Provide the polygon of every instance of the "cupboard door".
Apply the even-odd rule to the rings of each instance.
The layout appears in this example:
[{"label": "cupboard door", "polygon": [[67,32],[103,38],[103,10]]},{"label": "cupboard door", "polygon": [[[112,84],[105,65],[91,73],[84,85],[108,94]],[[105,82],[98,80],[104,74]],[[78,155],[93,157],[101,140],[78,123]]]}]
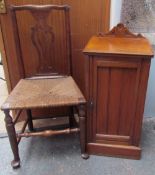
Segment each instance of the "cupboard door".
[{"label": "cupboard door", "polygon": [[99,143],[107,143],[127,145],[132,145],[132,138],[134,125],[136,106],[137,94],[139,82],[140,70],[140,62],[132,61],[134,62],[128,61],[106,61],[99,59],[95,59],[93,62],[93,72],[92,97],[94,105],[93,109],[92,120],[93,129],[92,132],[92,141]]}]

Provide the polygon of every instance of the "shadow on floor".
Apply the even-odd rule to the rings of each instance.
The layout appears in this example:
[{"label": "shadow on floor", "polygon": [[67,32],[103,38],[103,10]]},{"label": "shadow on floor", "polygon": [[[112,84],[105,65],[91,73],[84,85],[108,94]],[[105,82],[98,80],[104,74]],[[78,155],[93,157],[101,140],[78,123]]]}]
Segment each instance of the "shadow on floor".
[{"label": "shadow on floor", "polygon": [[144,126],[143,125],[142,143],[141,143],[143,151],[141,160],[133,160],[117,158],[108,157],[100,156],[92,156],[87,160],[83,160],[80,156],[80,147],[78,138],[77,134],[60,136],[45,138],[38,138],[40,137],[24,139],[20,144],[21,169],[13,170],[11,169],[10,162],[12,159],[12,155],[9,143],[7,138],[0,139],[0,175],[29,175],[33,174],[40,175],[155,175],[155,132],[154,128],[155,124],[155,119],[145,119]]}]

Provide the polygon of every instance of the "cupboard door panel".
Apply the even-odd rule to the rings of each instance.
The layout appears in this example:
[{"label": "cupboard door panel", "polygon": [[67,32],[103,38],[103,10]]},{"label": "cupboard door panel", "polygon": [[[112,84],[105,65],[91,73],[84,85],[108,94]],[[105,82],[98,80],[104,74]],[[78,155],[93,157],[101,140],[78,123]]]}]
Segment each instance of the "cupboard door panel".
[{"label": "cupboard door panel", "polygon": [[121,69],[119,68],[109,68],[109,77],[108,81],[109,83],[108,89],[109,87],[109,95],[107,103],[108,109],[108,113],[107,130],[106,134],[110,134],[117,135],[119,127],[119,122],[120,108],[121,98],[122,82],[122,74],[123,74]]},{"label": "cupboard door panel", "polygon": [[[106,133],[108,128],[107,127],[107,123],[108,117],[107,119],[108,109],[107,103],[108,101],[108,96],[109,90],[108,88],[109,84],[108,79],[109,81],[109,74],[110,76],[109,72],[110,72],[108,68],[102,69],[103,68],[99,68],[97,73],[98,83],[97,87],[97,91],[96,94],[97,92],[96,106],[97,110],[96,115],[98,116],[97,119],[97,124],[96,122],[97,128],[97,133],[101,133],[102,134]],[[100,93],[101,92],[103,93]],[[100,103],[101,102],[103,103]]]},{"label": "cupboard door panel", "polygon": [[132,62],[128,63],[127,62],[111,61],[107,61],[95,59],[93,69],[93,99],[94,103],[93,116],[93,136],[96,142],[105,142],[103,143],[112,142],[120,142],[124,144],[131,144],[131,137],[133,129],[133,122],[135,115],[135,107],[137,96],[137,92],[139,81],[140,63],[136,62]]}]

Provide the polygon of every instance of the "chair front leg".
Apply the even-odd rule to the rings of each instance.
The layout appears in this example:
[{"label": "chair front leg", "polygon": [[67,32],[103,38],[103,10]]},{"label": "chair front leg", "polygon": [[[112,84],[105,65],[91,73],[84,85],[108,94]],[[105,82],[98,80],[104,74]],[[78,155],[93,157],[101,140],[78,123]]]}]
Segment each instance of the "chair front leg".
[{"label": "chair front leg", "polygon": [[12,151],[14,156],[14,160],[11,163],[11,164],[13,168],[17,168],[20,167],[20,160],[18,146],[17,140],[16,133],[13,121],[12,122],[12,117],[11,117],[9,112],[10,112],[9,110],[5,110],[4,112],[5,114],[5,118],[6,128],[8,135]]},{"label": "chair front leg", "polygon": [[89,156],[86,152],[86,116],[85,109],[85,105],[79,105],[78,108],[79,118],[80,132],[80,137],[81,151],[81,157],[84,159],[88,159],[89,157]]}]

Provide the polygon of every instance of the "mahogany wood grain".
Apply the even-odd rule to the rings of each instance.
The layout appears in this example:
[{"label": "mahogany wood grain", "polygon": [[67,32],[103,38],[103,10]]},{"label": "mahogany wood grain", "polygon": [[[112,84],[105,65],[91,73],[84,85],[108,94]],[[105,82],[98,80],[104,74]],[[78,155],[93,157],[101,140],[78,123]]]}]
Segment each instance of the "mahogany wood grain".
[{"label": "mahogany wood grain", "polygon": [[6,128],[8,135],[10,143],[14,158],[12,162],[11,163],[11,164],[13,168],[17,168],[20,167],[20,159],[19,155],[18,144],[16,136],[16,132],[14,126],[11,115],[10,116],[9,110],[6,110],[5,112],[5,116]]},{"label": "mahogany wood grain", "polygon": [[[108,89],[109,87],[109,99],[107,104],[108,108],[108,115],[109,115],[107,123],[108,128],[107,129],[107,134],[111,135],[112,134],[118,134],[118,129],[120,124],[121,125],[119,120],[120,110],[121,110],[120,107],[121,97],[122,87],[123,89],[122,77],[123,73],[121,69],[117,68],[111,68],[109,80],[109,84],[110,82]],[[115,119],[117,118],[118,120]],[[117,87],[116,85],[117,83]],[[101,90],[100,92],[102,92]],[[108,81],[108,78],[107,79]],[[114,110],[111,110],[112,109]]]},{"label": "mahogany wood grain", "polygon": [[[125,31],[127,30],[126,28],[124,33],[124,30],[123,32],[122,25],[118,24],[117,28],[121,28],[119,32],[119,30],[114,30],[114,31],[119,33],[110,32],[102,36],[99,35],[98,37],[94,36],[91,38],[83,51],[83,52],[89,54],[87,55],[100,54],[121,54],[130,55],[147,56],[148,58],[151,56],[153,56],[153,50],[151,46],[151,45],[147,39],[141,36],[132,34],[128,31],[129,32]],[[122,37],[125,35],[127,37]],[[138,45],[139,47],[136,46]]]},{"label": "mahogany wood grain", "polygon": [[[17,62],[17,57],[15,48],[14,37],[12,30],[12,26],[10,16],[8,9],[9,5],[25,5],[29,4],[42,5],[48,4],[63,5],[67,5],[71,6],[71,22],[72,44],[72,49],[73,59],[72,57],[73,65],[73,75],[76,80],[82,91],[84,91],[84,65],[81,63],[84,61],[84,57],[82,53],[82,50],[88,40],[92,34],[96,34],[100,32],[104,32],[108,31],[109,27],[110,7],[110,0],[94,0],[90,2],[89,0],[71,1],[73,0],[33,0],[29,1],[25,0],[20,1],[12,0],[6,0],[7,12],[8,13],[0,15],[0,18],[5,48],[6,56],[6,60],[8,61],[9,77],[8,79],[11,83],[11,89],[16,85],[20,78],[19,69]],[[23,50],[28,47],[29,47],[30,43],[30,36],[27,32],[27,26],[33,25],[34,23],[33,19],[27,13],[23,13],[21,17],[18,18],[18,23],[21,30],[21,34],[20,37],[22,45]],[[31,46],[31,50],[28,54],[26,51],[22,54],[29,58],[30,56],[36,57],[36,51]],[[63,16],[59,15],[59,20],[53,22],[57,24],[61,21],[62,17]],[[57,33],[61,34],[61,27],[57,28],[56,26]],[[31,71],[31,67],[29,65],[27,68],[28,72]],[[14,67],[11,66],[14,64]],[[63,52],[63,48],[61,51]],[[89,4],[89,9],[88,7]]]},{"label": "mahogany wood grain", "polygon": [[[70,18],[69,11],[70,7],[66,5],[67,6],[61,6],[51,5],[41,6],[25,5],[23,6],[10,6],[11,13],[14,32],[15,39],[16,43],[16,51],[19,64],[20,69],[20,73],[22,76],[22,78],[38,75],[49,75],[47,74],[56,75],[70,75],[71,73],[71,43],[70,22],[69,24]],[[23,52],[27,52],[28,53],[31,48],[30,44],[28,49],[29,50],[24,49],[23,51],[21,47],[20,35],[20,31],[17,22],[17,17],[23,14],[17,14],[20,12],[24,12],[22,11],[30,13],[35,22],[34,21],[35,24],[27,29],[27,32],[30,33],[30,40],[32,41],[29,43],[32,44],[36,51],[38,56],[34,59],[36,59],[35,65],[36,63],[36,70],[28,73],[26,67],[26,66],[30,65],[32,66],[34,57],[27,57],[23,53]],[[61,38],[57,36],[55,30],[54,32],[53,25],[55,28],[55,25],[48,22],[50,20],[51,22],[52,17],[49,17],[52,12],[57,12],[58,11],[61,15],[65,15],[62,22],[62,24],[64,20],[65,25],[63,26],[58,26],[64,29],[63,31],[64,31],[65,36]],[[57,42],[59,43],[63,43],[64,51],[63,55],[60,56],[56,54],[56,49]],[[25,63],[25,60],[29,60],[29,63]]]},{"label": "mahogany wood grain", "polygon": [[18,138],[23,137],[31,137],[34,136],[32,137],[36,136],[38,137],[39,136],[50,137],[48,136],[60,135],[65,134],[76,133],[80,131],[80,129],[78,128],[74,128],[72,129],[57,130],[48,130],[40,132],[32,132],[17,134],[17,136]]},{"label": "mahogany wood grain", "polygon": [[[19,64],[20,70],[20,74],[23,79],[20,80],[14,88],[4,103],[1,108],[5,114],[5,118],[6,126],[10,142],[11,147],[14,155],[14,159],[12,163],[12,168],[18,168],[20,165],[19,151],[18,145],[22,137],[37,136],[48,136],[52,135],[65,134],[80,131],[81,154],[82,158],[86,159],[89,157],[86,153],[86,120],[85,105],[86,101],[84,97],[71,75],[72,72],[71,67],[71,38],[70,21],[69,10],[71,8],[67,5],[59,6],[61,5],[47,5],[43,6],[26,5],[22,6],[10,6],[10,14],[12,18],[13,29],[15,42],[16,46],[17,60]],[[24,133],[28,123],[29,130],[33,132],[33,119],[31,109],[35,109],[63,107],[67,107],[73,109],[73,108],[78,106],[79,120],[79,129],[75,128],[71,129],[55,131],[48,130],[40,132],[34,132]],[[23,53],[26,49],[22,50],[22,47],[18,19],[20,17],[18,12],[22,12],[24,11],[28,11],[35,21],[35,24],[28,28],[31,32],[30,38],[33,45],[37,52],[38,56],[38,63],[36,67],[35,72],[32,72],[32,75],[28,75],[26,69],[26,65],[24,61],[24,57]],[[64,20],[64,24],[61,29],[65,29],[65,35],[64,39],[61,35],[56,37],[53,28],[49,22],[48,18],[53,11],[58,11],[63,13],[65,18]],[[26,110],[27,114],[27,118],[23,126],[21,133],[16,135],[15,127],[15,123],[13,123],[12,118],[10,114],[10,110]],[[64,49],[63,58],[55,54],[55,46],[56,42],[59,38],[63,40],[61,42]],[[29,58],[29,64],[32,65],[33,61],[33,57],[27,57],[27,61]],[[21,112],[18,112],[15,121],[17,121]],[[71,117],[71,112],[74,115],[73,110],[69,113],[69,117]],[[26,52],[30,52],[29,48]]]},{"label": "mahogany wood grain", "polygon": [[151,59],[153,56],[152,48],[148,40],[140,35],[132,34],[123,24],[119,24],[107,34],[92,37],[85,48],[84,53],[88,56],[86,59],[87,66],[86,71],[86,79],[88,91],[87,96],[88,105],[87,108],[87,151],[91,154],[96,154],[125,157],[130,158],[139,159],[141,154],[140,141],[142,123],[147,85],[148,78]]},{"label": "mahogany wood grain", "polygon": [[[78,84],[81,90],[86,93],[84,83],[85,72],[84,55],[82,54],[82,50],[89,39],[93,34],[103,33],[108,31],[109,27],[110,11],[110,0],[91,0],[93,1],[85,0],[80,0],[76,1],[70,0],[29,0],[31,1],[24,0],[20,1],[14,0],[5,0],[7,8],[7,14],[0,14],[0,23],[2,31],[2,35],[4,43],[5,54],[3,54],[4,60],[6,60],[4,63],[6,68],[4,73],[9,76],[7,76],[7,83],[9,88],[9,92],[11,91],[22,77],[20,73],[20,66],[18,66],[17,55],[15,44],[14,36],[9,8],[10,5],[17,5],[15,6],[32,4],[33,5],[45,5],[49,4],[62,5],[69,5],[71,8],[70,14],[71,24],[70,22],[71,28],[72,56],[72,74],[75,80]],[[17,16],[17,21],[19,29],[21,47],[24,59],[24,66],[26,70],[26,75],[30,76],[35,73],[36,73],[38,61],[38,55],[36,49],[31,41],[31,34],[29,28],[35,25],[35,21],[29,13],[25,12],[19,12]],[[64,16],[56,12],[53,12],[50,17],[53,19],[47,23],[54,24],[53,29],[56,36],[65,37],[65,33],[63,31],[62,21]],[[69,114],[67,110],[63,108],[59,109],[43,109],[32,112],[34,116],[45,116],[49,114],[54,115],[60,115],[63,113]],[[56,42],[56,53],[60,59],[65,53],[65,49],[64,44]],[[62,65],[59,61],[59,67],[62,67]]]},{"label": "mahogany wood grain", "polygon": [[113,144],[108,144],[92,143],[88,143],[87,149],[90,154],[98,155],[102,156],[101,155],[111,156],[127,158],[139,160],[141,157],[141,149],[135,146],[130,146],[122,145],[118,146]]},{"label": "mahogany wood grain", "polygon": [[136,119],[134,125],[134,133],[137,133],[133,135],[133,143],[135,146],[139,146],[141,135],[142,124],[143,118],[144,109],[146,94],[147,88],[147,84],[149,76],[150,68],[150,64],[151,64],[150,60],[148,60],[144,58],[142,62],[141,69],[140,80],[139,85],[139,89],[138,89],[139,91],[137,99],[136,115],[135,113]]},{"label": "mahogany wood grain", "polygon": [[[98,72],[98,86],[96,90],[97,92],[101,92],[103,93],[98,93],[97,100],[97,111],[96,115],[98,116],[96,128],[98,133],[106,133],[107,131],[107,112],[108,114],[107,106],[108,94],[109,94],[108,83],[109,70],[105,68],[106,69],[100,69]],[[102,101],[102,103],[99,102]]]}]

